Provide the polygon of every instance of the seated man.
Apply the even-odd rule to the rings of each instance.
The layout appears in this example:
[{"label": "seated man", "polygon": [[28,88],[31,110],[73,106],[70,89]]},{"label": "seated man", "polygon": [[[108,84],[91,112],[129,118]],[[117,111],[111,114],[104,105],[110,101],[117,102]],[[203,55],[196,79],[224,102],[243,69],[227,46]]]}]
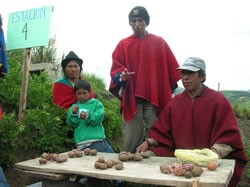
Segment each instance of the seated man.
[{"label": "seated man", "polygon": [[244,149],[240,134],[239,128],[231,105],[224,95],[216,91],[209,88],[203,84],[206,79],[206,67],[203,59],[191,57],[186,60],[182,66],[176,69],[181,71],[181,77],[183,85],[185,89],[182,93],[174,97],[161,113],[157,121],[154,123],[149,132],[149,138],[137,147],[137,152],[143,152],[148,150],[153,154],[159,156],[174,156],[175,149],[197,149],[208,148],[217,153],[220,158],[231,159],[235,159],[236,163],[234,173],[229,185],[231,187],[236,187],[241,179],[244,168],[247,162],[247,158]]}]

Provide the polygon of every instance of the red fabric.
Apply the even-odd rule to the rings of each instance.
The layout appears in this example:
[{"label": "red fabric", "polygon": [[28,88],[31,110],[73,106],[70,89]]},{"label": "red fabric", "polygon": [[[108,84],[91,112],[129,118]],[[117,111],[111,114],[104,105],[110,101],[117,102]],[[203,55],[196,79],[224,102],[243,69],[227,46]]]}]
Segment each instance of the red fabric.
[{"label": "red fabric", "polygon": [[163,111],[159,117],[157,122],[152,126],[149,133],[149,137],[153,138],[160,143],[159,147],[152,148],[153,152],[160,156],[173,156],[174,149],[196,149],[209,148],[216,143],[229,145],[235,149],[235,151],[225,158],[235,159],[236,161],[235,171],[229,186],[235,186],[240,181],[247,159],[242,142],[238,125],[230,103],[228,101],[222,94],[206,87],[201,96],[194,99],[189,98],[185,90],[182,94],[175,96]]},{"label": "red fabric", "polygon": [[0,104],[0,121],[2,118],[2,108]]},{"label": "red fabric", "polygon": [[[76,103],[76,97],[74,92],[74,88],[71,86],[64,84],[61,82],[55,82],[54,84],[52,93],[53,97],[53,102],[58,105],[64,109],[68,109],[72,104]],[[94,98],[94,95],[92,90],[91,88],[90,94],[90,98]]]},{"label": "red fabric", "polygon": [[120,41],[112,55],[113,62],[110,73],[112,79],[118,73],[127,68],[129,72],[135,72],[135,74],[131,75],[124,86],[122,98],[118,96],[119,87],[117,86],[111,81],[109,89],[111,93],[118,97],[121,101],[121,109],[123,112],[125,120],[128,121],[132,119],[137,110],[136,105],[135,96],[145,99],[157,107],[157,114],[159,114],[171,98],[171,87],[175,85],[180,78],[180,71],[175,70],[179,66],[174,55],[166,42],[161,38],[152,34],[148,34],[143,38],[138,39],[133,35]]}]

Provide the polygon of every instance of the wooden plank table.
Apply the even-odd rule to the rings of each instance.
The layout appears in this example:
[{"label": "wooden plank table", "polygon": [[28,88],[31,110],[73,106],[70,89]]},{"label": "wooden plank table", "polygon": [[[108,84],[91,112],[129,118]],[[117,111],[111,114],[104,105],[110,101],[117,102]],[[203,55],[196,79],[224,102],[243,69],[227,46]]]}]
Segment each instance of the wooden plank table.
[{"label": "wooden plank table", "polygon": [[[176,162],[176,158],[164,157],[151,157],[147,159],[143,159],[142,161],[128,161],[124,162],[124,170],[117,170],[113,167],[105,170],[96,169],[94,166],[95,161],[102,155],[105,159],[105,160],[110,159],[118,160],[118,154],[112,153],[104,153],[98,152],[97,156],[85,156],[77,158],[68,158],[68,161],[61,163],[57,163],[54,161],[48,161],[47,164],[41,165],[39,163],[39,158],[17,163],[15,165],[16,168],[32,174],[32,172],[45,178],[49,176],[52,181],[52,177],[50,177],[54,175],[61,178],[66,175],[76,175],[87,176],[101,179],[118,180],[126,181],[135,183],[148,184],[167,186],[192,187],[198,180],[201,187],[227,187],[232,175],[234,170],[235,162],[234,160],[224,159],[221,160],[220,165],[215,171],[210,171],[205,168],[201,176],[188,179],[182,176],[176,176],[173,174],[165,174],[161,173],[160,169],[160,165],[165,164],[171,164]],[[60,155],[67,155],[67,153],[63,153]],[[53,180],[57,180],[56,178]]]}]

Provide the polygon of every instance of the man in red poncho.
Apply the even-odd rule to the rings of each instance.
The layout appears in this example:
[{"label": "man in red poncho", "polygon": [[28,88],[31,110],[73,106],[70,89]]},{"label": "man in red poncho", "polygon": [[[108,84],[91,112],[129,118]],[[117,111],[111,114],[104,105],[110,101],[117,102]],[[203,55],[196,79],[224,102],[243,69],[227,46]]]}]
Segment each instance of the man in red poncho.
[{"label": "man in red poncho", "polygon": [[137,152],[143,152],[149,149],[152,155],[165,156],[174,156],[175,149],[197,149],[208,148],[217,153],[220,158],[235,159],[236,163],[233,176],[228,187],[236,187],[240,180],[243,172],[244,167],[247,163],[247,159],[241,137],[239,128],[231,105],[225,96],[221,93],[213,90],[207,87],[203,84],[206,78],[205,70],[206,68],[203,59],[191,57],[186,60],[182,66],[176,69],[181,70],[182,83],[185,89],[184,92],[174,97],[164,109],[158,119],[153,125],[149,132],[149,138],[137,147]]},{"label": "man in red poncho", "polygon": [[113,62],[110,73],[112,79],[109,88],[110,92],[121,100],[122,123],[123,143],[123,147],[124,151],[135,152],[137,146],[143,142],[144,138],[144,132],[146,132],[146,137],[149,128],[154,122],[164,107],[170,100],[172,96],[171,94],[177,83],[180,78],[180,73],[175,70],[179,66],[174,55],[166,42],[161,37],[151,34],[146,31],[150,18],[147,11],[144,7],[138,6],[132,9],[129,14],[129,23],[133,30],[133,35],[121,40],[116,47],[112,55]]}]

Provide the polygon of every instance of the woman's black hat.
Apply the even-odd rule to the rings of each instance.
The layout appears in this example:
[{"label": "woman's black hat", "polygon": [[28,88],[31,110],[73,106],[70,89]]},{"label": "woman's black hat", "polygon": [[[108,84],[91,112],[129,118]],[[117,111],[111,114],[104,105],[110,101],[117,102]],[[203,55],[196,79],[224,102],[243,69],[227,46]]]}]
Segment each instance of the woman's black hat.
[{"label": "woman's black hat", "polygon": [[76,55],[73,51],[71,51],[66,55],[65,59],[62,60],[61,65],[63,69],[64,69],[71,60],[75,60],[79,65],[82,70],[82,68],[83,60]]}]

